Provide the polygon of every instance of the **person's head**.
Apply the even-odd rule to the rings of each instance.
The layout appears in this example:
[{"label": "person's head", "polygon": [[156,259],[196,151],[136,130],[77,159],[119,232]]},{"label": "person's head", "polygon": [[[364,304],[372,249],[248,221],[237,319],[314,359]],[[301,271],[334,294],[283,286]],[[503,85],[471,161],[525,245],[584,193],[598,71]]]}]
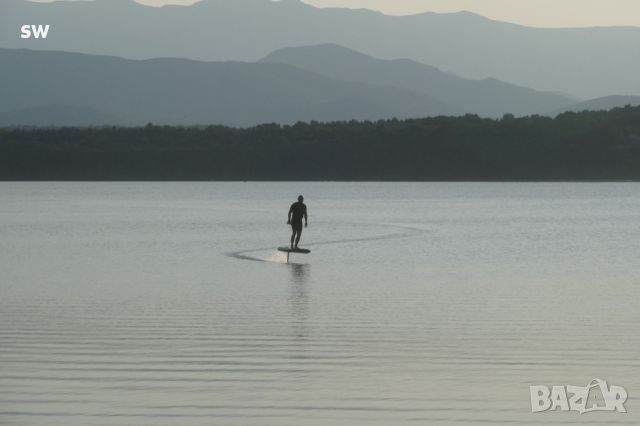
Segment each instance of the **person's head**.
[{"label": "person's head", "polygon": [[304,197],[301,195],[298,196],[298,201],[301,202],[305,201],[304,200]]}]

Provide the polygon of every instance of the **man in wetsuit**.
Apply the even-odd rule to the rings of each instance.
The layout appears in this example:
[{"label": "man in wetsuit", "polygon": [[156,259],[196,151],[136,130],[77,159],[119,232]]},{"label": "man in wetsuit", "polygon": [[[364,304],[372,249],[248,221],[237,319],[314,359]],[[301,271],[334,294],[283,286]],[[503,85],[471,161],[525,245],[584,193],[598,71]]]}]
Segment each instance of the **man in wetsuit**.
[{"label": "man in wetsuit", "polygon": [[[302,222],[303,216],[305,221],[305,228],[308,225],[307,220],[307,208],[303,201],[304,199],[302,195],[300,195],[297,202],[291,205],[288,215],[288,220],[287,224],[290,224],[292,227],[291,246],[292,249],[297,249],[301,237],[302,229]],[[295,240],[295,246],[293,245]]]}]

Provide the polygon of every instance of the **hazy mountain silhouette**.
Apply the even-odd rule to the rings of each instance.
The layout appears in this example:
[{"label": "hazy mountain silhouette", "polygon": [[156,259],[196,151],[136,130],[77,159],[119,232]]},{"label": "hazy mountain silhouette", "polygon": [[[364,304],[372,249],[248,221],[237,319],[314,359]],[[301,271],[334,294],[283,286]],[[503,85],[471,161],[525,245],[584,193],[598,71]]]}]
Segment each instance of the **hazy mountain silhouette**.
[{"label": "hazy mountain silhouette", "polygon": [[474,80],[465,79],[430,66],[406,59],[396,60],[380,60],[334,44],[281,49],[268,55],[262,61],[288,64],[334,78],[371,84],[387,85],[424,93],[456,106],[461,110],[485,116],[500,116],[507,112],[517,115],[527,115],[537,113],[543,113],[573,104],[577,99],[558,94],[540,92],[506,83],[494,79]]},{"label": "hazy mountain silhouette", "polygon": [[[320,121],[414,117],[457,113],[456,109],[425,95],[391,87],[340,81],[285,64],[265,63],[217,62],[210,63],[179,59],[158,59],[137,61],[111,57],[62,52],[0,49],[0,62],[3,66],[0,82],[0,111],[11,111],[37,107],[59,105],[91,108],[122,119],[122,124],[222,124],[244,126],[270,122],[285,123],[314,120]],[[35,113],[33,125],[42,122]],[[30,124],[20,118],[20,124]]]},{"label": "hazy mountain silhouette", "polygon": [[563,108],[553,111],[552,115],[556,115],[565,112],[571,111],[575,112],[586,111],[591,111],[610,110],[617,107],[623,107],[627,105],[636,106],[640,105],[640,96],[624,96],[615,95],[611,96],[603,97],[582,102]]},{"label": "hazy mountain silhouette", "polygon": [[128,124],[126,120],[105,112],[94,108],[86,107],[63,105],[44,105],[9,111],[0,112],[0,126],[80,126],[84,127],[89,126],[118,125]]},{"label": "hazy mountain silhouette", "polygon": [[[428,13],[403,17],[393,17],[366,10],[318,9],[296,0],[205,0],[192,6],[145,7],[130,0],[98,0],[94,2],[75,2],[33,3],[20,0],[2,0],[2,13],[0,17],[0,42],[3,47],[61,50],[136,58],[179,57],[203,60],[232,60],[255,61],[275,50],[286,47],[335,43],[375,57],[388,59],[409,58],[469,78],[480,79],[490,77],[539,90],[560,91],[586,98],[590,98],[618,93],[640,95],[637,77],[640,73],[640,28],[540,29],[493,21],[470,13],[442,14]],[[48,40],[22,40],[19,36],[20,25],[33,22],[51,24]]]}]

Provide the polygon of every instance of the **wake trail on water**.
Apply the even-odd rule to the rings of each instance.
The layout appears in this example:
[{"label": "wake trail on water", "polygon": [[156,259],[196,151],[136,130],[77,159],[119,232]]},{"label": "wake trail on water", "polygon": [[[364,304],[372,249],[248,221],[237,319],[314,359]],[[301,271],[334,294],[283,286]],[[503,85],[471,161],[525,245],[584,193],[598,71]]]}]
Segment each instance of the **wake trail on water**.
[{"label": "wake trail on water", "polygon": [[[364,225],[383,227],[397,228],[407,230],[404,232],[397,232],[389,234],[370,237],[344,239],[323,241],[314,243],[305,244],[305,246],[310,247],[333,245],[355,242],[381,241],[388,240],[415,237],[430,231],[425,229],[406,225],[402,225],[383,223],[372,223]],[[236,259],[263,262],[286,263],[286,253],[276,252],[265,258],[255,257],[252,253],[273,249],[273,245],[269,247],[255,248],[225,253],[228,256]],[[363,225],[361,222],[357,225]]]}]

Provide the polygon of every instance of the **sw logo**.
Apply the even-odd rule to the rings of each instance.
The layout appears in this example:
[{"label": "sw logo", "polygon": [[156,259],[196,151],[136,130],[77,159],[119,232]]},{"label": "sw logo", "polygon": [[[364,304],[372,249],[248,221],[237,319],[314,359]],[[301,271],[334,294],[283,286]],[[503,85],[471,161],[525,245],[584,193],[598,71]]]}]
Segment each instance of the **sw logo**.
[{"label": "sw logo", "polygon": [[24,39],[34,38],[37,39],[46,39],[49,33],[50,25],[23,25],[21,28],[21,38]]},{"label": "sw logo", "polygon": [[608,387],[607,382],[600,379],[593,379],[586,387],[572,386],[553,386],[551,390],[546,386],[542,385],[530,386],[530,391],[532,412],[556,411],[558,408],[562,411],[575,411],[583,414],[595,411],[617,411],[621,413],[627,413],[624,404],[627,399],[627,392],[623,387],[615,386]]}]

